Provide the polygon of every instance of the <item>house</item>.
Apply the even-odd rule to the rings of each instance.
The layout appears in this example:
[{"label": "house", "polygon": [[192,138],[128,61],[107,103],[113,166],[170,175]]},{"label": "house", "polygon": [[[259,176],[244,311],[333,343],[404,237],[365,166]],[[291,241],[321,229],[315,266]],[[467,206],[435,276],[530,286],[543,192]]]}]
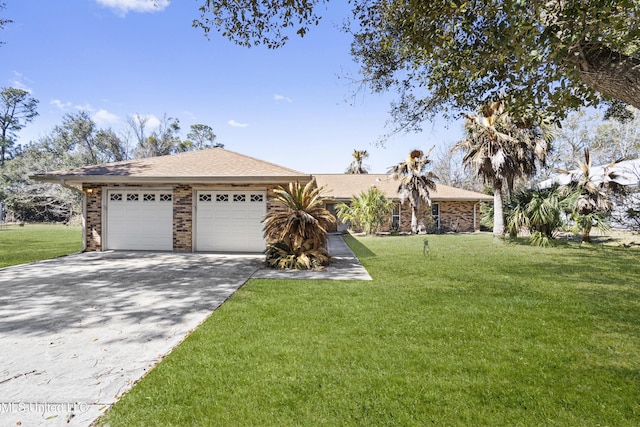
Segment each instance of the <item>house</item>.
[{"label": "house", "polygon": [[[430,191],[430,196],[432,203],[430,207],[426,204],[422,207],[418,220],[423,223],[427,231],[446,231],[469,232],[480,230],[480,204],[484,202],[493,202],[492,196],[453,187],[441,184],[437,184],[435,191]],[[392,214],[386,227],[382,231],[396,230],[403,232],[411,231],[411,212],[408,202],[401,203],[398,193],[399,181],[393,180],[389,174],[314,174],[318,185],[325,188],[325,194],[333,199],[326,204],[328,210],[335,214],[335,206],[340,203],[347,203],[355,196],[368,191],[371,187],[375,187],[387,197],[395,202]],[[337,224],[337,230],[341,231],[347,228],[348,224]]]},{"label": "house", "polygon": [[[126,250],[150,250],[184,252],[212,251],[229,252],[262,252],[265,247],[262,220],[267,212],[279,208],[271,201],[276,187],[296,181],[306,185],[314,176],[220,148],[64,170],[33,176],[34,180],[59,184],[83,194],[83,251]],[[461,231],[477,230],[479,226],[479,202],[492,199],[479,193],[438,185],[438,190],[432,193],[435,217],[440,225],[449,224]],[[316,175],[318,183],[332,189],[335,202],[345,201],[372,185],[380,185],[388,196],[396,199],[397,184],[389,180],[387,175]],[[411,216],[405,205],[398,206],[394,216],[401,230],[406,230]]]}]

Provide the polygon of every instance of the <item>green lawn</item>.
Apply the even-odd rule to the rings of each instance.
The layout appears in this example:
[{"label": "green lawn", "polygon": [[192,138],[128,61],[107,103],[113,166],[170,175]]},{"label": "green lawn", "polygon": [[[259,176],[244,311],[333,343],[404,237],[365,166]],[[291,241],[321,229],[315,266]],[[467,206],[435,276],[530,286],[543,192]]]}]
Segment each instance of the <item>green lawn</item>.
[{"label": "green lawn", "polygon": [[57,257],[80,251],[82,247],[82,232],[80,226],[68,226],[56,224],[27,224],[23,226],[10,225],[0,231],[0,268],[8,266]]},{"label": "green lawn", "polygon": [[422,255],[423,237],[393,237],[348,239],[373,278],[373,282],[251,280],[152,371],[100,421],[107,426],[422,426],[426,425],[583,426],[637,426],[640,422],[640,251],[636,249],[573,245],[551,248],[495,243],[489,235],[429,236],[431,252],[427,259]]}]

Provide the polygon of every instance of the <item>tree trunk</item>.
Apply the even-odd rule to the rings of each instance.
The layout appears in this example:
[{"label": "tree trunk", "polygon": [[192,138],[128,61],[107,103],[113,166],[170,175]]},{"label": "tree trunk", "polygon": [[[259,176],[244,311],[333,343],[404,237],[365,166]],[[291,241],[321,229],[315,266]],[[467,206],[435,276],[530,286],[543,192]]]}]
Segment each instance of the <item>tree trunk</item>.
[{"label": "tree trunk", "polygon": [[412,215],[411,220],[411,230],[412,234],[417,234],[418,228],[417,213],[418,215],[418,206],[412,203],[411,208]]},{"label": "tree trunk", "polygon": [[582,82],[592,89],[612,98],[619,100],[640,109],[640,59],[627,56],[619,52],[613,51],[601,43],[596,42],[582,41],[569,50],[568,63],[577,68]]},{"label": "tree trunk", "polygon": [[493,184],[494,190],[494,216],[493,235],[497,237],[504,237],[504,215],[503,211],[502,188],[502,180],[495,180]]},{"label": "tree trunk", "polygon": [[587,243],[591,243],[590,232],[591,228],[592,228],[590,224],[585,224],[582,231],[582,242]]}]

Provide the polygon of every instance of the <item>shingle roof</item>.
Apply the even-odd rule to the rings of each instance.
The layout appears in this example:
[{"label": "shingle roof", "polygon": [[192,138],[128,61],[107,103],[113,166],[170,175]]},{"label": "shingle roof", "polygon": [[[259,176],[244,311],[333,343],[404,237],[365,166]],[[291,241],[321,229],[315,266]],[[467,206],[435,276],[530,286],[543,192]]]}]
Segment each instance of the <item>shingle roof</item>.
[{"label": "shingle roof", "polygon": [[[354,196],[367,191],[374,186],[380,190],[387,198],[398,198],[397,192],[399,183],[391,178],[389,174],[314,174],[318,186],[326,188],[325,195],[341,200],[346,200],[350,199]],[[434,201],[492,201],[494,197],[480,193],[457,188],[437,183],[435,191],[430,191],[430,198]]]},{"label": "shingle roof", "polygon": [[34,176],[35,179],[42,181],[57,181],[63,179],[69,182],[137,182],[157,181],[170,182],[201,182],[268,181],[287,182],[293,180],[308,181],[311,177],[307,174],[220,148],[210,149],[149,158],[81,167],[76,169],[56,171]]}]

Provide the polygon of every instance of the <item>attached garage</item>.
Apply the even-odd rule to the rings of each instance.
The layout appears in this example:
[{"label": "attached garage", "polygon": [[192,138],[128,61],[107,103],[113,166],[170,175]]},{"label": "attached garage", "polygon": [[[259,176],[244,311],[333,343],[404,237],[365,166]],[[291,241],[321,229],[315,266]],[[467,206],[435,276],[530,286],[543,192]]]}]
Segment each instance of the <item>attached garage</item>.
[{"label": "attached garage", "polygon": [[265,250],[265,241],[263,237],[263,226],[262,221],[266,213],[266,193],[262,191],[196,191],[195,251],[202,251],[261,252]]},{"label": "attached garage", "polygon": [[293,182],[306,183],[313,179],[310,175],[221,148],[207,149],[170,155],[123,161],[59,171],[33,176],[34,180],[60,184],[81,194],[83,198],[83,251],[122,250],[144,250],[186,252],[242,252],[259,253],[266,249],[262,222],[268,210],[278,209],[267,200],[275,189]]},{"label": "attached garage", "polygon": [[169,251],[173,250],[173,199],[172,190],[153,190],[111,189],[106,192],[106,250],[152,250]]}]

